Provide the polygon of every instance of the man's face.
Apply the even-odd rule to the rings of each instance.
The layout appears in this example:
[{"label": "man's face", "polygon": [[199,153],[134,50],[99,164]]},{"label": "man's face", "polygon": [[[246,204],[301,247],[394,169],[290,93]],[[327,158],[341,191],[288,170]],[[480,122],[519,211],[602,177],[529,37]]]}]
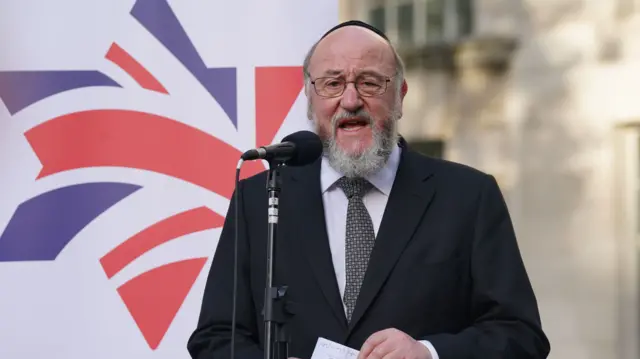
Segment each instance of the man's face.
[{"label": "man's face", "polygon": [[[378,169],[385,163],[392,148],[396,145],[397,129],[396,121],[401,117],[401,106],[407,85],[398,88],[396,75],[396,62],[389,44],[372,32],[358,27],[345,27],[334,32],[321,41],[310,60],[309,71],[317,89],[312,85],[309,89],[309,116],[314,122],[318,134],[325,144],[325,154],[336,168],[349,176],[365,176]],[[341,91],[342,85],[346,83],[346,87]]]}]

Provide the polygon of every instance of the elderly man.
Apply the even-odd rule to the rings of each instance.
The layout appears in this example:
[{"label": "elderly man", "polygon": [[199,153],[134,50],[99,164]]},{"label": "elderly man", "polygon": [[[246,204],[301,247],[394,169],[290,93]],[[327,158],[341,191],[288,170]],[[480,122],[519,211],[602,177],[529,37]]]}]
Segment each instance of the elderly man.
[{"label": "elderly man", "polygon": [[[403,75],[403,63],[382,32],[360,21],[349,21],[329,30],[310,51],[304,64],[310,118],[325,146],[322,158],[309,166],[283,168],[275,281],[289,286],[287,307],[295,314],[289,323],[291,357],[309,359],[320,336],[361,351],[358,359],[441,359],[546,358],[550,345],[541,328],[536,299],[522,261],[506,205],[494,177],[463,165],[425,157],[413,151],[397,133],[397,123],[402,115],[402,102],[408,88]],[[241,182],[238,217],[227,216],[206,284],[199,323],[187,346],[193,358],[228,358],[232,334],[234,225],[239,224],[237,295],[237,320],[235,334],[235,351],[237,358],[263,358],[263,307],[267,229],[267,198],[264,173]],[[236,213],[233,202],[228,213]]]}]

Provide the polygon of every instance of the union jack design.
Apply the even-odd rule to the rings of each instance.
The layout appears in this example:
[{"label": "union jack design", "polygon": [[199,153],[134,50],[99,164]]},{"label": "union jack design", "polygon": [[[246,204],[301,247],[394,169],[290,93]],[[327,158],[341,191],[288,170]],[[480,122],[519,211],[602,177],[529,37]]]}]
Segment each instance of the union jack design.
[{"label": "union jack design", "polygon": [[[92,108],[63,114],[49,119],[25,131],[23,135],[43,166],[34,182],[63,172],[100,168],[128,168],[154,172],[198,186],[230,200],[234,186],[234,171],[241,151],[223,140],[177,119],[148,112],[126,109]],[[55,261],[68,244],[85,228],[107,212],[127,205],[125,199],[144,187],[138,184],[117,181],[82,182],[55,188],[28,199],[18,205],[0,237],[0,262],[41,261]],[[154,350],[158,347],[196,280],[202,271],[211,253],[161,265],[139,274],[117,287],[117,291],[150,348]],[[130,14],[199,84],[224,112],[227,120],[238,129],[237,68],[208,68],[176,15],[166,0],[136,0]],[[100,71],[76,70],[0,72],[0,98],[9,112],[13,116],[44,100],[51,101],[65,92],[107,87],[124,91],[132,90]],[[119,244],[100,257],[99,261],[107,281],[148,251],[190,234],[222,227],[224,213],[217,213],[205,205],[185,210],[180,208],[171,215],[139,231],[129,238],[118,239]],[[285,67],[255,67],[256,146],[271,144],[303,87],[302,71],[298,66]],[[116,41],[107,50],[104,58],[126,73],[139,87],[170,99],[174,94],[171,87],[166,85]],[[265,169],[260,162],[248,162],[242,172],[243,179]],[[273,84],[277,84],[278,92],[273,92]]]}]

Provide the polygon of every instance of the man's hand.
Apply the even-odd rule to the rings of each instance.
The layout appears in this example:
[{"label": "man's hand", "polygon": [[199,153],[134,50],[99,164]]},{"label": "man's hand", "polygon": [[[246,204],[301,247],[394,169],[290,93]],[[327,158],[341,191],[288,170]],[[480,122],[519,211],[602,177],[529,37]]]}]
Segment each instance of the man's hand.
[{"label": "man's hand", "polygon": [[360,351],[357,359],[432,359],[431,355],[426,346],[411,337],[405,333],[396,329],[385,329],[371,335],[364,343]]}]

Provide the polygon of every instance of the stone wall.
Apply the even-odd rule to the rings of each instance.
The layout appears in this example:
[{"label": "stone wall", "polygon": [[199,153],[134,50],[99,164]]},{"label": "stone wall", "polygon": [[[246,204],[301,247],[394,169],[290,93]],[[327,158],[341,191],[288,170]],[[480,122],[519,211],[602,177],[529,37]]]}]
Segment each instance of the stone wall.
[{"label": "stone wall", "polygon": [[[634,6],[619,12],[618,1],[542,0],[476,0],[476,33],[473,39],[459,43],[447,50],[451,66],[427,66],[413,59],[424,55],[409,54],[411,65],[407,77],[410,86],[399,130],[409,138],[446,138],[446,158],[482,169],[496,176],[506,196],[519,237],[520,247],[538,298],[544,327],[552,343],[551,358],[638,359],[638,294],[637,257],[629,231],[621,231],[621,226],[629,226],[634,219],[622,213],[621,203],[631,204],[628,198],[631,192],[619,192],[624,169],[614,167],[622,155],[615,136],[619,123],[640,118],[640,26]],[[444,51],[432,47],[431,53]],[[620,299],[623,292],[631,296]]]}]

